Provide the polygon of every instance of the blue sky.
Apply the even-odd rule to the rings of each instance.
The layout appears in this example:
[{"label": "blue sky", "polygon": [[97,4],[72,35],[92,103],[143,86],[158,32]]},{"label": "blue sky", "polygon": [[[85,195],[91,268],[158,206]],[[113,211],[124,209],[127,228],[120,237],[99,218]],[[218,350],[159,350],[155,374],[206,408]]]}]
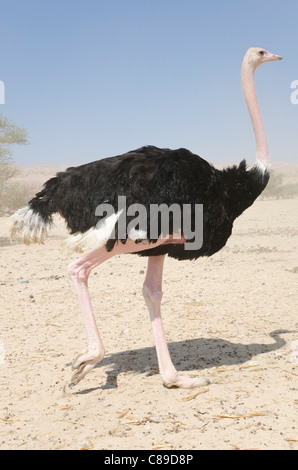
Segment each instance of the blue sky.
[{"label": "blue sky", "polygon": [[298,106],[291,103],[291,82],[298,79],[298,0],[242,0],[83,0],[0,0],[0,79],[5,85],[5,104],[0,104],[0,112],[28,131],[30,145],[14,147],[14,159],[19,164],[37,165],[60,164],[79,164],[122,153],[148,144],[172,148],[185,147],[212,162],[237,162],[244,158],[252,162],[255,157],[255,143],[241,88],[240,69],[244,52],[252,45],[260,46],[284,57],[284,61],[265,65],[256,71],[256,85],[273,161],[298,162]]}]

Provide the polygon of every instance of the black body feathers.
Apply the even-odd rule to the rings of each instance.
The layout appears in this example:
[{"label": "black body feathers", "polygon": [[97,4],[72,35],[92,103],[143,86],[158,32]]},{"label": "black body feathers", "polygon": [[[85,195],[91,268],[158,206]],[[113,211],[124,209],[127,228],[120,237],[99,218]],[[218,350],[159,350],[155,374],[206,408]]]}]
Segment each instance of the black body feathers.
[{"label": "black body feathers", "polygon": [[[257,167],[247,170],[245,160],[236,166],[220,171],[198,156],[185,149],[171,150],[148,146],[119,156],[107,158],[84,165],[67,169],[45,183],[43,190],[30,201],[29,206],[41,215],[45,222],[50,221],[52,213],[59,212],[65,219],[71,233],[84,232],[97,225],[99,217],[95,215],[96,207],[103,203],[112,205],[117,213],[118,196],[126,196],[127,207],[132,204],[139,203],[149,209],[150,204],[193,204],[203,204],[203,246],[198,250],[185,250],[183,245],[164,245],[137,253],[146,256],[165,254],[178,259],[192,259],[202,256],[210,256],[224,246],[232,231],[233,221],[247,208],[251,205],[264,189],[269,179],[269,173],[260,171]],[[111,239],[107,243],[107,249],[111,251],[116,241]],[[150,241],[149,226],[148,228],[148,238]]]}]

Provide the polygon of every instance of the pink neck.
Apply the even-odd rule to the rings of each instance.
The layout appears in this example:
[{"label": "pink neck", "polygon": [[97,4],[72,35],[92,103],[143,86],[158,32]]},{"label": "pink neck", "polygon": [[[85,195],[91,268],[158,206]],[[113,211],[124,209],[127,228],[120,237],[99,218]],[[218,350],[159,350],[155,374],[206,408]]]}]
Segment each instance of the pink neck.
[{"label": "pink neck", "polygon": [[255,69],[248,61],[245,56],[242,66],[242,83],[243,91],[247,105],[255,135],[257,151],[256,158],[256,163],[263,171],[270,168],[270,154],[267,140],[259,106],[258,103],[254,81],[254,75]]}]

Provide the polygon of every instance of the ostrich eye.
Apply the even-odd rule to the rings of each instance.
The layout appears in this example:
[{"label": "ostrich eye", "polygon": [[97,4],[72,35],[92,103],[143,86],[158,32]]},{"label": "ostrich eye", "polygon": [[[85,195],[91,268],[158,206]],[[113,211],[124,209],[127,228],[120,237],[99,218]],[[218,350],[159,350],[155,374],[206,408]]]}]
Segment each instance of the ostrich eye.
[{"label": "ostrich eye", "polygon": [[259,53],[262,57],[265,53],[265,51],[259,51]]}]

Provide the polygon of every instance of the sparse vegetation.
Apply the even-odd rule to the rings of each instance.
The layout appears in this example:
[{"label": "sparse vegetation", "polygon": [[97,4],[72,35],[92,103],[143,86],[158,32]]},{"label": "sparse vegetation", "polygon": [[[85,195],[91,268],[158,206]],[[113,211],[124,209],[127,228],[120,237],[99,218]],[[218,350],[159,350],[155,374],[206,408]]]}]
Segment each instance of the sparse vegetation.
[{"label": "sparse vegetation", "polygon": [[20,184],[16,182],[10,182],[11,178],[17,176],[17,169],[13,161],[13,153],[11,147],[14,144],[24,144],[28,143],[26,130],[17,126],[4,117],[0,113],[0,215],[14,210],[24,204],[24,202],[32,192],[29,187]]},{"label": "sparse vegetation", "polygon": [[283,183],[284,178],[283,174],[272,171],[269,182],[266,188],[262,194],[260,199],[283,199],[294,198],[298,196],[298,183],[284,184]]},{"label": "sparse vegetation", "polygon": [[36,192],[37,190],[31,186],[12,181],[7,181],[2,194],[0,201],[0,216],[3,215],[12,213],[16,210],[26,205]]}]

